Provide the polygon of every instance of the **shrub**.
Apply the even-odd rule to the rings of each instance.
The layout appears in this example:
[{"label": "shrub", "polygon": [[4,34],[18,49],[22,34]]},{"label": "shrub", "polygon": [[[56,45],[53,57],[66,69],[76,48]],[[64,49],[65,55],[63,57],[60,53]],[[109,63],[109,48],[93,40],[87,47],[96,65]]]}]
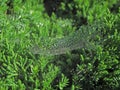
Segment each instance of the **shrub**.
[{"label": "shrub", "polygon": [[[88,0],[70,0],[62,1],[64,0],[59,0],[55,2],[55,0],[50,1],[44,0],[35,0],[37,1],[29,0],[5,0],[0,3],[0,36],[0,89],[3,90],[13,89],[14,90],[20,89],[24,90],[28,89],[31,90],[35,89],[46,90],[54,90],[58,89],[63,90],[81,90],[97,90],[106,89],[119,90],[120,86],[120,76],[119,63],[120,55],[119,57],[120,41],[120,34],[119,30],[120,24],[120,19],[119,0],[100,1]],[[51,7],[49,3],[53,3]],[[46,3],[49,7],[51,8],[46,7]]]}]

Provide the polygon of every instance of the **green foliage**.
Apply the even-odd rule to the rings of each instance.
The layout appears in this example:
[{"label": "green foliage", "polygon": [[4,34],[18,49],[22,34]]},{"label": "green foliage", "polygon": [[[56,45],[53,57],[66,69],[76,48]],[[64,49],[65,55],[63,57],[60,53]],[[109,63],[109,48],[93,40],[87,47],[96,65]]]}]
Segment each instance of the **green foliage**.
[{"label": "green foliage", "polygon": [[120,41],[120,11],[119,0],[83,0],[51,0],[53,1],[47,0],[4,0],[0,2],[0,90],[102,90],[100,89],[109,90],[119,90],[120,88]]},{"label": "green foliage", "polygon": [[[92,23],[95,20],[102,18],[105,14],[108,8],[111,8],[114,4],[118,2],[120,0],[113,0],[115,1],[111,0],[106,1],[102,0],[71,0],[73,1],[69,0],[63,1],[61,0],[61,5],[58,5],[56,8],[56,12],[55,12],[57,16],[63,17],[66,18],[72,18],[76,21],[75,22],[74,24],[78,26],[81,25],[88,23]],[[55,3],[54,0],[53,3]],[[54,6],[55,8],[55,5]]]},{"label": "green foliage", "polygon": [[68,84],[68,79],[65,75],[64,77],[64,74],[62,74],[62,78],[60,82],[59,83],[59,89],[61,90],[65,90],[63,88],[67,86]]},{"label": "green foliage", "polygon": [[92,52],[86,53],[86,50],[84,50],[84,52],[81,56],[80,54],[81,59],[81,63],[77,66],[77,69],[73,79],[75,83],[77,89],[78,88],[82,87],[84,89],[98,90],[105,89],[118,89],[119,87],[120,77],[119,79],[120,73],[119,74],[120,70],[119,68],[120,66],[119,64],[119,60],[120,58],[118,52],[119,54],[119,47],[120,43],[118,39],[120,38],[119,32],[116,27],[118,23],[116,23],[119,16],[120,15],[116,15],[110,13],[110,11],[108,15],[108,12],[105,18],[104,16],[104,21],[106,25],[105,26],[103,30],[102,28],[102,38],[101,36],[102,43],[101,45],[97,47],[95,52],[94,53]]}]

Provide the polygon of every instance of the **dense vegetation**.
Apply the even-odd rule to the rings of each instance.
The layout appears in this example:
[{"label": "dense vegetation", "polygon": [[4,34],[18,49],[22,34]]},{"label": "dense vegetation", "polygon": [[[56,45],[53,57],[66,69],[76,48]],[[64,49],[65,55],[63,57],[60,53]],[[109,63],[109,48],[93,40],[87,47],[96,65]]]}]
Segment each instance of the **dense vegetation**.
[{"label": "dense vegetation", "polygon": [[1,0],[0,3],[0,90],[102,90],[120,90],[120,0]]}]

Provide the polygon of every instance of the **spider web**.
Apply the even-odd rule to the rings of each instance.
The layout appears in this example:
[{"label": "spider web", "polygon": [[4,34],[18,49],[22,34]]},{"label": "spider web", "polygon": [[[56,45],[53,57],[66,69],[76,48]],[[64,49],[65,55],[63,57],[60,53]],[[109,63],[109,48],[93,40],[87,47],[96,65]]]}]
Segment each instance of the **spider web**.
[{"label": "spider web", "polygon": [[43,44],[43,47],[45,48],[41,48],[38,46],[33,46],[31,50],[33,54],[48,55],[57,55],[64,54],[69,51],[73,50],[82,49],[80,48],[94,49],[94,38],[96,38],[96,36],[100,34],[100,31],[103,26],[103,25],[97,22],[93,23],[95,24],[85,26],[81,26],[81,28],[77,31],[69,35],[62,38],[59,38],[58,40],[58,38],[47,40],[47,44]]}]

